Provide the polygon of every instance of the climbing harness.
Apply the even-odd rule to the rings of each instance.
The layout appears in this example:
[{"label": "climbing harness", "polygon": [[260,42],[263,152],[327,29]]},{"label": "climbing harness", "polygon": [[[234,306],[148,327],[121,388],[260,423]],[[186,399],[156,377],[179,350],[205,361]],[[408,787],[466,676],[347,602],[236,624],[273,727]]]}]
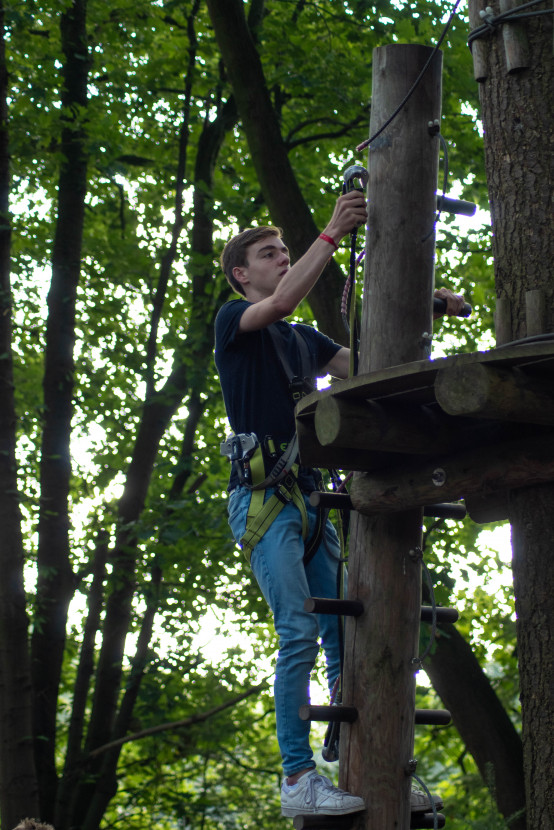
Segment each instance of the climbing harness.
[{"label": "climbing harness", "polygon": [[[284,507],[292,502],[298,509],[302,519],[302,535],[305,545],[303,564],[307,565],[319,547],[328,512],[319,508],[314,533],[308,538],[309,529],[307,512],[303,494],[298,483],[298,440],[295,433],[268,475],[265,474],[265,458],[275,456],[277,451],[270,436],[266,437],[262,445],[254,432],[228,436],[220,446],[221,454],[226,455],[236,467],[241,485],[252,492],[247,515],[246,528],[240,543],[248,559],[255,547]],[[288,380],[291,397],[295,403],[306,394],[314,390],[315,365],[305,339],[296,327],[292,327],[301,358],[301,377],[293,372],[284,350],[282,337],[277,324],[272,324],[268,328],[277,355]],[[267,490],[275,488],[271,495],[267,495]]]}]

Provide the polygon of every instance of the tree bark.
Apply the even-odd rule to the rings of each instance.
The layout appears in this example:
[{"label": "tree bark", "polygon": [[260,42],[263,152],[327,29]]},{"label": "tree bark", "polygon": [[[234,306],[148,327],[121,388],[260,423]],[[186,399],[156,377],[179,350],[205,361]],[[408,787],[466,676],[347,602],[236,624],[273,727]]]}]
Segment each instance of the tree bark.
[{"label": "tree bark", "polygon": [[512,526],[513,567],[522,720],[523,760],[527,798],[528,828],[550,830],[554,827],[554,790],[552,786],[554,771],[554,635],[554,485],[550,484],[511,492],[509,498],[510,519]]},{"label": "tree bark", "polygon": [[[554,112],[552,33],[552,14],[528,19],[522,24],[529,43],[527,67],[509,73],[503,46],[504,40],[497,36],[487,36],[488,79],[479,87],[485,139],[485,156],[491,211],[499,326],[496,337],[499,342],[554,331],[554,283],[552,279],[552,263],[554,259],[554,236],[552,232],[552,156]],[[512,525],[513,571],[516,600],[518,646],[523,729],[522,734],[527,803],[527,828],[551,828],[554,822],[552,733],[554,724],[554,676],[552,635],[554,622],[552,551],[554,543],[554,493],[552,485],[548,484],[510,493],[510,518]]]},{"label": "tree bark", "polygon": [[3,827],[14,827],[23,815],[38,812],[38,788],[35,770],[32,741],[32,694],[28,639],[28,624],[23,576],[24,552],[17,480],[16,443],[16,419],[11,341],[12,303],[10,276],[11,222],[9,210],[10,173],[8,139],[8,112],[7,108],[8,76],[5,55],[4,26],[4,5],[0,2],[0,529],[0,821]]},{"label": "tree bark", "polygon": [[472,651],[470,646],[453,625],[443,625],[437,632],[436,645],[425,668],[439,697],[452,715],[453,722],[467,748],[474,759],[485,783],[490,786],[499,810],[505,818],[511,830],[525,830],[526,820],[524,815],[516,815],[525,810],[525,793],[524,788],[521,739],[514,726]]},{"label": "tree bark", "polygon": [[554,260],[554,236],[551,232],[552,206],[552,164],[554,109],[552,38],[552,15],[526,20],[523,25],[529,40],[530,68],[508,74],[501,36],[489,36],[484,41],[488,49],[488,79],[479,86],[484,132],[484,148],[491,214],[496,293],[507,308],[512,340],[528,335],[528,309],[532,298],[527,296],[530,291],[541,291],[544,299],[544,320],[541,327],[543,332],[554,331],[554,284],[551,278],[551,265]]}]

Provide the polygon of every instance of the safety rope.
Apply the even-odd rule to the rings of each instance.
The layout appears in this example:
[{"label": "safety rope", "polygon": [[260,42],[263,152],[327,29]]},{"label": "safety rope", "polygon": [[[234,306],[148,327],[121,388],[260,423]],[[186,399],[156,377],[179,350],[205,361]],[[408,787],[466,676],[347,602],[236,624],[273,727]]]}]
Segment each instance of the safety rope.
[{"label": "safety rope", "polygon": [[429,591],[432,611],[431,628],[431,634],[427,645],[423,653],[419,656],[412,658],[412,664],[418,667],[418,670],[422,669],[424,661],[430,653],[436,640],[437,620],[436,600],[430,572],[424,560],[421,548],[417,548],[417,558],[421,562]]},{"label": "safety rope", "polygon": [[434,799],[431,793],[425,784],[420,777],[413,772],[411,776],[415,779],[422,789],[427,797],[432,809],[433,817],[433,830],[438,830],[438,813]]},{"label": "safety rope", "polygon": [[[461,0],[456,0],[455,4],[439,38],[434,48],[412,86],[392,114],[378,130],[369,138],[357,146],[355,150],[360,151],[368,147],[392,122],[398,115],[414,93],[428,69],[441,46],[452,23]],[[538,0],[533,0],[533,2],[538,2]]]}]

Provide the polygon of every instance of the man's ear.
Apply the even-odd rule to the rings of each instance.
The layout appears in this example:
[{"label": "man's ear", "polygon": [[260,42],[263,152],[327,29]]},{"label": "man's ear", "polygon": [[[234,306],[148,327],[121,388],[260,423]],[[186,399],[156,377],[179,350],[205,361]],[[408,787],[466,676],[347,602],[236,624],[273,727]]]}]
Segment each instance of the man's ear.
[{"label": "man's ear", "polygon": [[246,272],[246,268],[239,266],[235,266],[232,271],[232,274],[236,281],[243,285],[247,284],[249,281]]}]

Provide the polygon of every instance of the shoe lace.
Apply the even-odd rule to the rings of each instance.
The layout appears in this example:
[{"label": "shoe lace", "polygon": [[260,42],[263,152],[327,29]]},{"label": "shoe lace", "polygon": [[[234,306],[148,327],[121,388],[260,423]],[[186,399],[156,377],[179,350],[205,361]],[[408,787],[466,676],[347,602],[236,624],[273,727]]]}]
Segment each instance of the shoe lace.
[{"label": "shoe lace", "polygon": [[342,794],[344,791],[341,790],[333,785],[329,778],[318,773],[314,773],[309,780],[309,796],[311,801],[315,806],[316,800],[316,786],[321,790]]}]

